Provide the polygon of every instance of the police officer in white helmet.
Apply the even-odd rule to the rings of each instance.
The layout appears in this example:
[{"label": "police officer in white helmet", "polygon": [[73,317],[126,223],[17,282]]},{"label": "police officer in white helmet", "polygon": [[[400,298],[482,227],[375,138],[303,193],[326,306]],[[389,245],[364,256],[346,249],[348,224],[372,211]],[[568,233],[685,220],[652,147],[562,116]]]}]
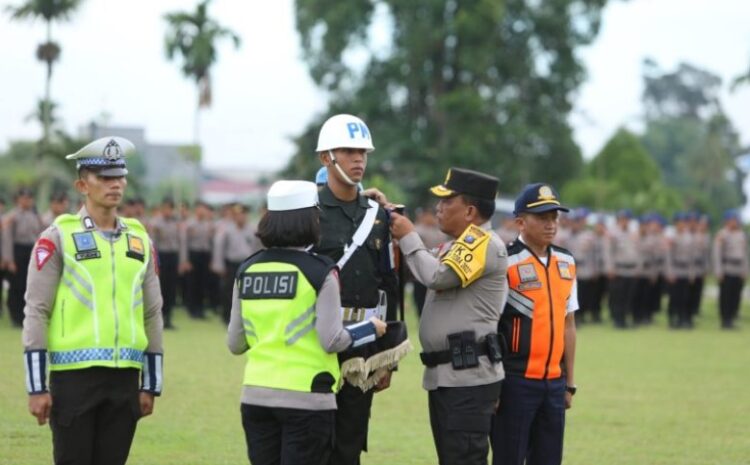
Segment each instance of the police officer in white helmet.
[{"label": "police officer in white helmet", "polygon": [[[354,115],[340,114],[328,119],[321,128],[316,151],[323,166],[327,169],[328,175],[325,185],[320,187],[319,194],[321,213],[321,239],[314,251],[337,261],[340,269],[342,318],[345,325],[363,321],[373,316],[386,320],[396,320],[397,279],[391,263],[389,221],[386,210],[366,197],[367,192],[361,192],[358,186],[365,174],[368,156],[374,149],[371,133],[364,121]],[[361,451],[367,448],[367,433],[373,393],[388,387],[390,382],[390,372],[371,388],[364,390],[346,381],[337,395],[336,432],[336,445],[329,464],[358,465]],[[371,347],[365,346],[338,356],[341,362],[352,357],[368,358]],[[385,197],[374,192],[378,202],[385,203]]]}]

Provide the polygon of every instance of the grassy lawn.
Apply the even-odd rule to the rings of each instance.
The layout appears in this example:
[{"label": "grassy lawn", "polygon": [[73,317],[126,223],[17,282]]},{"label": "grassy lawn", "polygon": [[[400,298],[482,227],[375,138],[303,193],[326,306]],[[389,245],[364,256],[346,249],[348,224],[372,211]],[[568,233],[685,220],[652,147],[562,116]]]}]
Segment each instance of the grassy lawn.
[{"label": "grassy lawn", "polygon": [[[750,349],[750,318],[745,307],[741,331],[720,332],[714,304],[709,298],[694,331],[667,331],[663,318],[652,327],[616,332],[607,325],[579,328],[577,371],[578,393],[567,420],[565,464],[714,465],[750,464]],[[203,322],[190,321],[179,311],[178,331],[165,334],[165,395],[157,401],[155,415],[140,422],[129,463],[149,465],[247,464],[239,411],[239,399],[243,358],[230,355],[224,344],[224,329],[216,318]],[[427,414],[426,394],[421,388],[421,366],[415,352],[404,361],[389,390],[376,395],[370,430],[370,452],[363,457],[364,465],[436,464]],[[20,332],[11,328],[6,314],[0,322],[0,465],[31,465],[51,463],[51,441],[49,427],[39,427],[27,411],[21,357]],[[411,340],[416,344],[416,320],[410,319]]]}]

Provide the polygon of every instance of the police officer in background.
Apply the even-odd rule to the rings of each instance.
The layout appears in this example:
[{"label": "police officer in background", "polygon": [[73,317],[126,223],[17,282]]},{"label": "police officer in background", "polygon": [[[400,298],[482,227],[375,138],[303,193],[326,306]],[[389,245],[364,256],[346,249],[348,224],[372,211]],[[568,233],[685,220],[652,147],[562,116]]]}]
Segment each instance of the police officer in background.
[{"label": "police officer in background", "polygon": [[745,234],[741,227],[739,214],[735,209],[725,212],[724,219],[724,225],[717,233],[713,243],[712,257],[714,264],[715,274],[719,283],[719,306],[722,329],[734,329],[740,306],[742,290],[748,272],[747,239]]},{"label": "police officer in background", "polygon": [[180,273],[187,273],[186,285],[187,294],[186,304],[191,318],[201,319],[205,318],[204,310],[209,298],[210,267],[215,225],[213,219],[213,211],[210,205],[202,201],[198,201],[195,205],[194,215],[187,219],[180,231],[181,236],[180,245]]},{"label": "police officer in background", "polygon": [[592,317],[593,323],[601,323],[601,311],[602,303],[608,291],[610,276],[612,275],[614,267],[612,263],[611,248],[611,237],[605,223],[605,216],[598,213],[593,230],[596,236],[595,245],[596,270],[597,282],[595,288],[595,295],[593,298]]},{"label": "police officer in background", "polygon": [[637,295],[637,285],[642,266],[642,258],[639,248],[639,234],[630,230],[630,223],[633,218],[632,212],[628,210],[622,210],[617,213],[617,226],[611,234],[612,277],[609,284],[609,303],[611,315],[615,328],[622,329],[627,327],[627,316],[633,316]]},{"label": "police officer in background", "polygon": [[261,248],[255,233],[255,228],[250,224],[248,216],[250,209],[245,205],[235,204],[229,208],[226,220],[221,223],[214,237],[211,270],[221,277],[221,288],[222,318],[225,323],[229,322],[231,307],[231,299],[234,282],[234,276],[240,264],[251,255]]},{"label": "police officer in background", "polygon": [[586,222],[590,212],[585,208],[578,208],[570,215],[571,223],[571,235],[569,239],[569,250],[576,259],[577,290],[580,304],[580,309],[575,314],[577,324],[584,322],[587,316],[591,314],[590,319],[594,320],[594,310],[597,305],[596,299],[597,295],[596,288],[599,276],[597,268],[596,245],[597,238],[595,233],[587,227]]},{"label": "police officer in background", "polygon": [[500,305],[507,297],[506,269],[508,264],[505,245],[491,228],[490,220],[494,212],[498,182],[496,178],[470,170],[451,167],[443,184],[432,188],[431,192],[438,197],[437,216],[441,230],[454,239],[432,253],[422,242],[410,221],[404,216],[393,214],[391,229],[393,237],[397,238],[406,261],[415,278],[427,287],[428,291],[420,324],[420,339],[424,351],[421,356],[424,365],[423,388],[427,390],[431,427],[440,465],[462,465],[487,464],[488,441],[492,418],[504,375],[497,327],[502,309]]},{"label": "police officer in background", "polygon": [[5,272],[2,260],[2,252],[1,252],[3,240],[3,221],[6,207],[6,203],[4,198],[0,197],[0,317],[2,317],[4,304],[3,299],[4,284],[5,276]]},{"label": "police officer in background", "polygon": [[50,202],[48,210],[40,216],[45,229],[52,224],[57,217],[69,211],[69,198],[66,192],[61,191],[53,193],[50,197]]},{"label": "police officer in background", "polygon": [[[120,465],[126,462],[139,418],[152,413],[155,396],[160,395],[162,380],[162,339],[161,296],[150,239],[143,225],[136,220],[117,217],[116,212],[124,194],[127,170],[124,157],[135,151],[132,143],[120,137],[107,137],[93,142],[65,158],[76,160],[79,175],[74,187],[87,199],[78,214],[64,214],[57,218],[36,243],[30,266],[23,335],[29,410],[41,426],[49,420],[52,431],[55,464],[97,464]],[[48,363],[50,370],[48,389],[46,381]]]},{"label": "police officer in background", "polygon": [[689,289],[689,294],[688,307],[692,317],[699,315],[704,285],[705,278],[709,272],[711,247],[711,239],[709,231],[709,223],[708,216],[694,211],[690,216],[689,223],[689,227],[693,242],[693,266],[694,278]]},{"label": "police officer in background", "polygon": [[651,323],[655,314],[661,311],[661,303],[666,284],[667,266],[667,257],[670,244],[664,233],[664,227],[667,223],[664,217],[657,213],[654,213],[649,216],[648,223],[648,233],[651,238],[651,246],[649,249],[651,264],[651,279],[654,280],[649,287],[649,293],[646,297],[647,315],[646,323]]},{"label": "police officer in background", "polygon": [[250,462],[254,464],[323,464],[328,459],[334,439],[336,399],[334,394],[341,374],[335,353],[371,341],[385,332],[386,324],[374,317],[350,327],[343,326],[340,314],[340,299],[336,265],[330,258],[307,252],[306,248],[318,242],[320,233],[317,186],[305,181],[276,181],[268,191],[268,211],[260,221],[257,233],[265,249],[255,254],[240,265],[234,287],[232,310],[228,333],[228,346],[234,354],[247,353],[241,410]]},{"label": "police officer in background", "polygon": [[669,327],[673,329],[682,328],[693,328],[692,315],[689,308],[689,289],[694,278],[693,263],[693,239],[688,229],[688,215],[682,211],[675,214],[673,222],[675,229],[674,237],[670,241],[667,256],[667,280],[670,286],[668,313]]},{"label": "police officer in background", "polygon": [[6,270],[9,283],[8,299],[7,303],[12,322],[15,327],[22,327],[23,311],[25,304],[24,296],[26,291],[27,275],[33,247],[35,242],[44,228],[41,218],[34,205],[34,199],[32,191],[26,188],[22,188],[17,191],[15,198],[16,207],[3,217],[2,267]]},{"label": "police officer in background", "polygon": [[150,220],[149,229],[156,249],[158,253],[159,277],[163,299],[164,329],[176,329],[172,321],[173,310],[176,304],[178,276],[178,267],[180,244],[180,224],[179,219],[175,212],[173,199],[165,198],[162,202],[159,214]]},{"label": "police officer in background", "polygon": [[[388,216],[385,210],[374,201],[367,199],[358,188],[365,173],[368,155],[374,148],[371,135],[367,126],[360,118],[346,114],[339,114],[328,119],[321,128],[316,149],[321,164],[327,168],[328,175],[326,184],[319,189],[321,233],[320,243],[314,248],[315,252],[329,257],[338,263],[340,270],[342,317],[345,325],[356,323],[375,315],[382,320],[396,320],[397,280],[391,261]],[[366,449],[370,413],[374,392],[387,388],[390,382],[390,372],[375,387],[364,392],[345,380],[337,395],[336,442],[329,464],[334,465],[357,465],[361,452]],[[342,362],[351,353],[338,357]],[[369,350],[366,345],[361,351]]]},{"label": "police officer in background", "polygon": [[501,318],[500,329],[510,347],[503,360],[506,375],[492,432],[493,465],[558,465],[562,462],[565,410],[572,406],[572,399],[577,390],[575,383],[576,326],[574,312],[578,310],[576,279],[576,263],[570,252],[553,244],[556,236],[558,211],[568,211],[561,203],[557,194],[548,184],[537,183],[526,186],[516,199],[514,212],[520,231],[520,237],[508,247],[508,299]]}]

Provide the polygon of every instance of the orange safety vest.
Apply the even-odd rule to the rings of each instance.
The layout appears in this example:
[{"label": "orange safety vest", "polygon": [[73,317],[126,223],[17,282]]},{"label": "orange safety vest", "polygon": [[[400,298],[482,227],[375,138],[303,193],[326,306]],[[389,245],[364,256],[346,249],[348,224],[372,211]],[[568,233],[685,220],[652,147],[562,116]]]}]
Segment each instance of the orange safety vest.
[{"label": "orange safety vest", "polygon": [[575,280],[576,270],[574,258],[569,251],[553,245],[548,250],[548,262],[547,267],[522,241],[518,240],[508,246],[508,264],[507,277],[509,285],[509,295],[499,325],[499,330],[505,338],[508,349],[503,359],[506,374],[519,375],[533,379],[555,379],[562,376],[561,362],[564,350],[564,334],[568,300]]}]

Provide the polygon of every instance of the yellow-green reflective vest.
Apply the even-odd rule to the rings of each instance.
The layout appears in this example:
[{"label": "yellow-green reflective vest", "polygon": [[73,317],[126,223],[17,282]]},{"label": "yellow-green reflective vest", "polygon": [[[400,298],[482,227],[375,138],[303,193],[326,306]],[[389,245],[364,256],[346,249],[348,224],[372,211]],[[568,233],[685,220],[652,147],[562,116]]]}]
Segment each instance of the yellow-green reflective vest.
[{"label": "yellow-green reflective vest", "polygon": [[295,250],[275,248],[259,252],[248,259],[238,270],[236,282],[241,303],[241,310],[247,343],[249,347],[244,377],[244,385],[304,392],[332,393],[338,384],[340,373],[336,354],[326,353],[320,344],[315,326],[316,318],[315,305],[318,293],[329,271],[335,266],[330,259]]},{"label": "yellow-green reflective vest", "polygon": [[79,215],[64,214],[54,221],[60,233],[63,268],[48,329],[48,346],[51,370],[70,370],[98,366],[122,368],[142,368],[143,353],[148,343],[144,328],[143,283],[151,253],[149,238],[143,225],[135,219],[119,218],[125,227],[117,238],[108,239],[94,228],[88,228],[83,224],[94,225],[89,218],[82,219]]}]

